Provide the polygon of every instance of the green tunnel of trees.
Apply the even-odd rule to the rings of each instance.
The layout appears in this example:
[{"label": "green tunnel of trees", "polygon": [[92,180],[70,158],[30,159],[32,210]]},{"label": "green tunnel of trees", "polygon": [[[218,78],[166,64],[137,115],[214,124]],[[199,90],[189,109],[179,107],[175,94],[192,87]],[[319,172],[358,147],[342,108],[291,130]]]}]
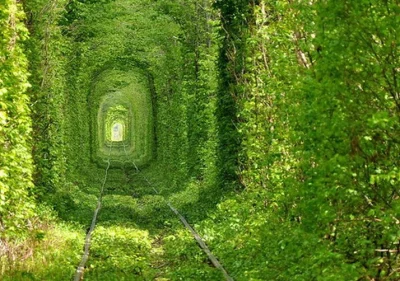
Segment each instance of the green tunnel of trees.
[{"label": "green tunnel of trees", "polygon": [[[151,96],[149,91],[145,85],[141,85],[139,79],[146,81],[146,77],[136,77],[134,72],[132,73],[113,70],[101,74],[93,88],[90,98],[90,107],[92,112],[92,140],[97,143],[96,156],[99,162],[107,160],[109,157],[123,161],[130,161],[140,166],[147,163],[152,157],[153,138],[152,109]],[[121,141],[113,141],[112,135],[112,131],[115,124],[120,124],[122,130]]]},{"label": "green tunnel of trees", "polygon": [[[16,274],[29,251],[23,246],[30,241],[33,253],[46,240],[49,232],[67,228],[80,229],[91,218],[92,206],[78,216],[76,210],[92,201],[89,190],[98,188],[107,158],[112,158],[112,169],[136,164],[158,185],[161,196],[173,201],[204,237],[205,241],[235,280],[355,280],[400,280],[400,95],[399,82],[400,4],[398,0],[103,0],[0,0],[0,261],[2,278]],[[164,280],[220,280],[205,273],[185,271],[181,268]],[[67,275],[73,273],[81,248],[75,244],[74,257],[64,263]],[[51,280],[27,278],[36,275],[33,268],[23,269],[21,280]],[[117,123],[121,136],[114,138],[112,132]]]}]

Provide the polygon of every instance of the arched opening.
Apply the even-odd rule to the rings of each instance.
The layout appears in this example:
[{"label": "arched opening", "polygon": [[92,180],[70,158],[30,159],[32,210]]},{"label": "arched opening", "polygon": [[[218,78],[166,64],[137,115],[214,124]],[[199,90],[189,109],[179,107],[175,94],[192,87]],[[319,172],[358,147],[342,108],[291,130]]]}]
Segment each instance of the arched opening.
[{"label": "arched opening", "polygon": [[107,71],[102,74],[103,79],[99,79],[93,90],[96,94],[97,100],[92,101],[94,107],[98,107],[97,114],[93,114],[93,144],[95,147],[94,161],[98,160],[103,163],[104,159],[113,158],[114,162],[127,160],[134,161],[136,165],[141,165],[146,163],[152,158],[153,146],[153,136],[154,130],[153,126],[152,105],[150,93],[143,83],[143,77],[135,72],[129,73],[125,73],[115,70],[111,71]]},{"label": "arched opening", "polygon": [[111,136],[111,141],[114,142],[120,142],[124,140],[124,128],[123,124],[119,123],[114,123],[112,126],[111,131],[112,129]]}]

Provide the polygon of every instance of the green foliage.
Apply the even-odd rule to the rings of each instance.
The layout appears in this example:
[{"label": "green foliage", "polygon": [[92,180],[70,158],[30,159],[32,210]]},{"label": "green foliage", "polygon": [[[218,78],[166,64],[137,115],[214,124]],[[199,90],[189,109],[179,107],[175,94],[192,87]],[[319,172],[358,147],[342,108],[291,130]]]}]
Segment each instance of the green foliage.
[{"label": "green foliage", "polygon": [[31,36],[27,43],[29,62],[29,68],[32,75],[30,80],[32,87],[29,92],[32,111],[33,130],[32,134],[34,145],[32,150],[35,167],[34,179],[35,187],[35,195],[42,200],[49,200],[48,196],[55,193],[64,186],[66,165],[65,160],[65,137],[64,133],[65,109],[65,75],[66,55],[68,51],[68,43],[62,35],[62,30],[58,24],[61,19],[66,1],[52,1],[36,0],[24,3],[24,8],[29,16],[27,23]]},{"label": "green foliage", "polygon": [[209,262],[205,254],[199,250],[198,246],[190,235],[187,230],[180,230],[172,235],[166,236],[163,240],[165,249],[163,258],[170,263],[168,268],[164,269],[164,273],[168,280],[223,280],[222,273],[218,270],[210,266]]},{"label": "green foliage", "polygon": [[148,259],[151,248],[151,241],[147,232],[131,228],[114,226],[116,227],[97,227],[93,237],[91,251],[91,256],[94,261],[88,264],[88,269],[85,275],[85,279],[90,280],[150,280],[152,271]]},{"label": "green foliage", "polygon": [[71,277],[80,258],[78,254],[81,250],[84,231],[77,230],[77,225],[61,223],[55,218],[55,214],[46,207],[40,206],[37,211],[37,215],[33,218],[31,228],[29,234],[23,239],[15,240],[15,237],[2,242],[0,249],[0,261],[2,269],[0,273],[1,279],[9,281],[18,280],[67,280]]},{"label": "green foliage", "polygon": [[[234,201],[227,200],[219,206],[224,209],[210,216],[214,220],[204,228],[205,233],[219,233],[212,245],[220,248],[217,255],[231,263],[226,266],[234,271],[238,280],[368,280],[375,278],[382,280],[397,280],[398,256],[386,253],[395,252],[399,238],[397,174],[398,160],[398,97],[392,93],[398,91],[394,65],[398,65],[398,31],[392,28],[399,23],[395,14],[398,9],[393,1],[382,3],[378,1],[369,2],[327,1],[312,3],[305,1],[290,3],[283,1],[249,1],[248,5],[239,6],[227,1],[217,1],[216,5],[221,10],[227,43],[221,58],[220,69],[223,81],[229,81],[221,88],[233,90],[237,121],[235,128],[240,134],[241,141],[236,159],[240,160],[236,166],[240,180],[247,190]],[[245,256],[252,256],[261,263],[229,261],[230,248],[239,249],[243,253],[239,261],[246,261]],[[259,270],[266,261],[266,271]],[[234,245],[220,246],[229,241]],[[260,253],[254,249],[266,249]]]},{"label": "green foliage", "polygon": [[23,43],[28,38],[28,32],[24,24],[25,15],[20,4],[15,1],[4,0],[0,2],[0,98],[0,240],[7,237],[20,235],[27,229],[27,221],[33,214],[34,204],[30,194],[33,186],[32,179],[33,167],[31,153],[31,135],[32,131],[30,118],[29,99],[26,91],[30,85],[28,81],[28,64]]},{"label": "green foliage", "polygon": [[246,27],[246,22],[253,20],[247,1],[216,1],[213,5],[221,11],[221,23],[222,27],[220,32],[223,37],[220,49],[219,62],[219,81],[217,97],[217,108],[216,112],[218,133],[217,165],[218,169],[219,182],[225,187],[229,187],[230,189],[238,183],[238,166],[240,162],[239,155],[242,136],[236,125],[240,122],[239,108],[240,106],[239,100],[246,91],[242,84],[244,77],[245,62],[247,39],[249,35],[249,31]]}]

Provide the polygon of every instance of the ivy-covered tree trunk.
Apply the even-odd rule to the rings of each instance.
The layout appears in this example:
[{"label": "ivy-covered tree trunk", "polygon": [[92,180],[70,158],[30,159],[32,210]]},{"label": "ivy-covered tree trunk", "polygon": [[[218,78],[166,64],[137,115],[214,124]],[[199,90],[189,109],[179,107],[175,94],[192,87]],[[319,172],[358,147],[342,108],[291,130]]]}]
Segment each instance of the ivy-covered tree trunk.
[{"label": "ivy-covered tree trunk", "polygon": [[65,186],[65,175],[66,171],[65,158],[65,129],[64,125],[65,119],[65,70],[66,39],[61,33],[60,21],[63,16],[66,1],[52,1],[36,0],[25,2],[25,9],[28,15],[27,24],[30,31],[31,37],[27,45],[30,49],[29,56],[32,87],[29,92],[32,105],[33,131],[33,155],[35,166],[34,180],[36,188],[35,193],[42,200],[50,195],[55,193]]},{"label": "ivy-covered tree trunk", "polygon": [[245,76],[247,72],[246,61],[246,57],[251,25],[254,24],[253,16],[251,12],[251,5],[253,1],[233,1],[217,1],[213,4],[221,12],[221,32],[223,37],[219,60],[219,88],[217,96],[217,102],[218,146],[217,166],[219,170],[219,181],[226,187],[236,185],[239,174],[241,135],[237,127],[241,121],[241,117],[239,113],[241,105],[241,100],[246,91],[244,87]]}]

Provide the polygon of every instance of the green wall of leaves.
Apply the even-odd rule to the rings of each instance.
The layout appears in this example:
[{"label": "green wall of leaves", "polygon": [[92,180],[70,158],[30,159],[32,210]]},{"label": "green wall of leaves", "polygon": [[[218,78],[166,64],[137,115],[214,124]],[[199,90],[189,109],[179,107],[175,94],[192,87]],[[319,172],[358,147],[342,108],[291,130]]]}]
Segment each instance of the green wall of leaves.
[{"label": "green wall of leaves", "polygon": [[24,43],[28,37],[28,31],[24,23],[25,15],[20,4],[12,0],[0,1],[0,128],[0,238],[4,239],[11,236],[20,236],[20,229],[25,228],[26,222],[33,214],[34,203],[30,195],[33,187],[33,163],[31,155],[32,143],[32,123],[30,117],[30,106],[31,102],[25,90],[30,86],[28,80],[28,63]]},{"label": "green wall of leaves", "polygon": [[[399,57],[398,3],[392,1],[217,1],[216,6],[220,9],[224,33],[220,70],[222,74],[220,92],[222,102],[220,110],[234,107],[235,115],[224,122],[238,133],[240,144],[229,142],[237,153],[235,159],[238,178],[245,190],[242,194],[222,203],[213,224],[211,220],[204,229],[205,233],[219,233],[214,242],[217,252],[239,280],[397,280],[399,264],[397,252],[399,240],[399,143],[398,71]],[[227,254],[230,248],[236,248],[234,257]]]}]

